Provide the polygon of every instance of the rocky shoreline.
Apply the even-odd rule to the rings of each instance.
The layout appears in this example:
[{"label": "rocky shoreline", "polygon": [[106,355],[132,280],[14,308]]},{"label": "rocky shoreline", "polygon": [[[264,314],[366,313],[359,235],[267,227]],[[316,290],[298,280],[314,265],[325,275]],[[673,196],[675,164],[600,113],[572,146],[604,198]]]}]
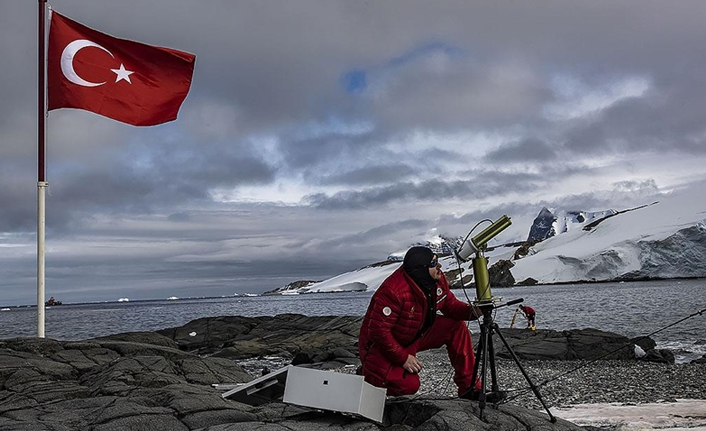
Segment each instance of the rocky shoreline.
[{"label": "rocky shoreline", "polygon": [[[306,317],[297,314],[251,318],[232,316],[198,319],[180,327],[151,332],[127,333],[81,341],[62,341],[32,338],[0,340],[0,430],[209,430],[331,430],[433,430],[518,429],[569,430],[585,429],[564,420],[551,423],[514,362],[498,349],[497,369],[500,387],[510,393],[508,402],[496,408],[486,408],[486,422],[479,420],[477,403],[457,398],[445,350],[423,352],[422,388],[416,396],[388,398],[383,424],[337,414],[317,411],[280,402],[251,406],[224,399],[216,385],[246,383],[265,372],[290,364],[354,373],[359,363],[355,346],[361,318],[353,316]],[[639,343],[649,353],[650,340],[630,340],[622,336],[591,329],[562,331],[503,331],[533,382],[540,387],[543,401],[554,407],[597,402],[641,403],[686,398],[706,401],[706,363],[674,365],[665,352],[652,353],[651,362],[634,359],[633,343]]]}]

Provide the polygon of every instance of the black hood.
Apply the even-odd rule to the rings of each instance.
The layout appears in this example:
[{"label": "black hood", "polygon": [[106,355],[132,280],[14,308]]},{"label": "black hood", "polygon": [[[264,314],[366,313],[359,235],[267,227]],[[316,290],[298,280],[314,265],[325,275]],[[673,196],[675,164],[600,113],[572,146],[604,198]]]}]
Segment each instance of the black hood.
[{"label": "black hood", "polygon": [[409,249],[405,255],[403,263],[404,270],[415,282],[419,287],[428,292],[436,287],[437,282],[429,273],[429,265],[432,261],[434,254],[432,250],[426,247],[417,246]]}]

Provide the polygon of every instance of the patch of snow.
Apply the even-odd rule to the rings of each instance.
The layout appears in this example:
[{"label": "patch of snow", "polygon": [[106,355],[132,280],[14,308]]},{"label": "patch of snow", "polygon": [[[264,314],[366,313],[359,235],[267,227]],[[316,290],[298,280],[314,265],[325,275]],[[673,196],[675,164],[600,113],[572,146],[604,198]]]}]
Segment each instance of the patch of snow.
[{"label": "patch of snow", "polygon": [[642,358],[646,356],[646,352],[639,346],[638,345],[634,345],[634,354],[637,359]]},{"label": "patch of snow", "polygon": [[555,416],[581,426],[612,427],[622,430],[646,430],[655,429],[676,431],[682,429],[706,431],[706,400],[680,399],[675,402],[661,403],[651,403],[634,405],[608,404],[582,404],[564,408],[554,408],[550,409]]},{"label": "patch of snow", "polygon": [[342,274],[312,285],[305,289],[309,293],[334,292],[347,291],[358,291],[363,290],[372,291],[376,290],[383,281],[400,266],[399,262],[387,265],[374,267],[370,267]]}]

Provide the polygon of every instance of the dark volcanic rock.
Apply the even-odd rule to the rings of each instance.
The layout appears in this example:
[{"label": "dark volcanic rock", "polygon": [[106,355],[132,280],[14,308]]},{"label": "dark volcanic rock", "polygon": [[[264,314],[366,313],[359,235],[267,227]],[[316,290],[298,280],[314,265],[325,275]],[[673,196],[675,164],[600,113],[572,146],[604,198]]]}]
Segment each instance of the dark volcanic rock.
[{"label": "dark volcanic rock", "polygon": [[646,352],[647,354],[642,360],[653,362],[675,364],[675,357],[674,353],[669,350],[665,349],[653,349]]},{"label": "dark volcanic rock", "polygon": [[[490,285],[494,287],[510,287],[515,285],[515,280],[510,270],[515,264],[509,260],[500,260],[488,268],[488,276]],[[475,288],[475,281],[473,281],[473,273],[471,271],[464,275],[462,280],[459,275],[464,272],[462,269],[451,269],[445,272],[447,278],[451,289],[457,289],[465,287],[471,288]]]},{"label": "dark volcanic rock", "polygon": [[538,284],[538,282],[536,279],[529,277],[517,283],[518,286],[533,286]]},{"label": "dark volcanic rock", "polygon": [[451,289],[459,289],[467,287],[471,285],[473,278],[473,274],[472,270],[468,271],[462,268],[457,269],[450,269],[444,273]]},{"label": "dark volcanic rock", "polygon": [[255,416],[225,400],[209,385],[222,382],[247,382],[253,378],[233,362],[215,358],[200,358],[174,348],[164,346],[164,340],[157,337],[141,337],[158,341],[158,345],[104,339],[73,342],[61,342],[49,339],[14,339],[0,341],[0,426],[4,430],[73,430],[77,429],[110,430],[138,429],[165,430],[194,429],[189,423],[198,423],[200,427],[222,422],[222,418],[242,418],[246,416],[253,420]]},{"label": "dark volcanic rock", "polygon": [[515,265],[512,261],[506,260],[499,260],[488,269],[490,285],[494,287],[510,287],[515,285],[515,280],[510,270]]},{"label": "dark volcanic rock", "polygon": [[[293,314],[285,314],[272,317],[238,318],[217,317],[200,319],[188,323],[182,327],[166,329],[157,332],[166,336],[173,337],[181,349],[231,359],[243,359],[269,355],[277,355],[289,358],[297,357],[297,364],[331,362],[331,367],[358,363],[349,355],[357,356],[357,339],[362,318],[354,316],[331,316],[309,317]],[[574,360],[579,359],[590,360],[598,358],[634,360],[634,344],[640,345],[649,355],[642,359],[660,361],[669,357],[668,353],[653,352],[655,345],[653,340],[643,337],[632,339],[616,334],[588,328],[563,331],[546,330],[500,329],[518,358],[525,359]],[[496,334],[494,344],[499,357],[510,357]]]},{"label": "dark volcanic rock", "polygon": [[[485,410],[487,422],[479,421],[477,402],[451,398],[388,398],[383,425],[351,417],[275,402],[255,407],[224,399],[213,384],[248,382],[254,378],[225,354],[261,356],[275,352],[285,353],[310,366],[329,368],[358,364],[356,343],[361,317],[308,317],[292,314],[270,317],[220,317],[195,320],[179,328],[166,329],[155,333],[129,333],[81,341],[61,341],[34,338],[0,340],[0,429],[7,430],[214,430],[352,430],[513,430],[518,429],[577,430],[582,429],[567,422],[550,423],[545,413],[508,404]],[[633,344],[624,337],[591,329],[559,332],[553,331],[501,330],[518,354],[525,359],[548,358],[592,358],[623,343]],[[498,341],[494,344],[500,357],[504,346]],[[627,354],[615,352],[614,356],[628,358]],[[195,355],[192,351],[207,353],[207,357]]]},{"label": "dark volcanic rock", "polygon": [[561,419],[555,423],[551,423],[547,414],[510,405],[502,405],[496,409],[487,407],[484,411],[484,420],[479,419],[479,407],[478,402],[454,399],[409,399],[405,397],[400,397],[386,403],[384,425],[398,424],[404,427],[390,429],[439,430],[529,430],[584,429]]},{"label": "dark volcanic rock", "polygon": [[[275,402],[255,407],[224,399],[212,384],[247,382],[253,378],[228,359],[197,356],[168,346],[162,336],[151,337],[147,334],[120,334],[93,340],[65,342],[48,339],[13,339],[0,341],[0,430],[98,430],[103,431],[144,430],[148,431],[175,430],[329,430],[333,428],[341,430],[417,429],[454,430],[494,429],[505,430],[540,428],[550,430],[578,430],[582,428],[563,421],[552,425],[542,413],[508,405],[486,409],[487,422],[479,421],[477,403],[459,399],[389,398],[383,425],[362,419]],[[300,338],[316,340],[323,339],[330,328],[335,333],[343,328],[346,319],[306,319],[301,316],[294,318],[302,328]],[[355,359],[353,353],[343,348],[332,348],[311,360]],[[130,339],[157,343],[134,342]]]},{"label": "dark volcanic rock", "polygon": [[122,341],[167,347],[174,348],[179,348],[178,344],[171,338],[160,334],[156,332],[131,332],[129,333],[124,333],[95,338],[94,340],[101,341]]},{"label": "dark volcanic rock", "polygon": [[[635,360],[634,345],[639,344],[649,354],[641,360],[661,362],[669,355],[655,352],[654,341],[648,338],[630,339],[621,335],[590,328],[557,332],[552,330],[500,329],[501,332],[516,355],[522,359],[575,360],[613,359],[628,360]],[[512,358],[499,338],[495,334],[494,345],[497,356],[505,358]],[[675,363],[673,354],[670,363]]]},{"label": "dark volcanic rock", "polygon": [[220,356],[240,359],[265,355],[286,355],[293,356],[297,353],[330,350],[340,347],[353,351],[358,349],[350,347],[356,344],[362,318],[355,316],[327,316],[309,317],[297,314],[283,314],[272,317],[260,317],[250,318],[237,316],[204,318],[192,321],[181,327],[161,330],[157,332],[175,340],[181,349],[202,354],[209,354],[226,349]]}]

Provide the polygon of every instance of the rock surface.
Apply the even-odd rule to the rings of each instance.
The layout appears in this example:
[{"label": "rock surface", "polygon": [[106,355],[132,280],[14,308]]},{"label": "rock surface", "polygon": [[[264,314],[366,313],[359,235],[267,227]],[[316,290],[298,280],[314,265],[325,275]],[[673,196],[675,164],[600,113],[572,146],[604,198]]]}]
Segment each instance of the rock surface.
[{"label": "rock surface", "polygon": [[515,280],[510,269],[516,264],[509,260],[499,260],[488,269],[489,275],[489,282],[491,286],[502,287],[510,287],[515,285]]},{"label": "rock surface", "polygon": [[272,317],[245,317],[237,316],[202,318],[192,321],[181,327],[166,329],[156,332],[175,341],[180,349],[202,355],[208,354],[233,359],[244,359],[259,356],[274,355],[288,357],[301,353],[316,356],[324,351],[332,351],[338,348],[347,349],[349,354],[357,353],[356,343],[362,318],[355,316],[331,316],[309,317],[297,314],[282,314]]},{"label": "rock surface", "polygon": [[[390,399],[383,425],[351,417],[311,410],[277,402],[255,407],[223,399],[220,393],[211,384],[226,382],[245,382],[253,379],[231,360],[214,357],[200,357],[168,346],[169,340],[157,334],[134,333],[78,342],[61,342],[49,339],[13,339],[0,341],[0,430],[171,430],[312,430],[333,428],[343,430],[412,429],[495,429],[499,430],[526,429],[542,426],[546,429],[569,430],[581,428],[563,421],[551,425],[541,413],[514,406],[501,406],[499,410],[486,409],[487,423],[477,419],[478,407],[476,403],[458,399]],[[124,339],[139,339],[143,342],[128,341]]]},{"label": "rock surface", "polygon": [[[33,338],[0,340],[0,429],[7,430],[256,430],[378,430],[491,430],[539,429],[554,430],[574,430],[580,428],[568,422],[549,423],[546,413],[511,404],[486,409],[487,422],[478,420],[478,403],[455,398],[421,397],[388,398],[383,424],[277,402],[255,407],[224,399],[213,384],[246,382],[255,378],[237,363],[247,359],[276,355],[316,362],[324,368],[357,364],[355,343],[361,318],[357,317],[306,317],[295,314],[260,318],[226,317],[199,319],[181,327],[162,330],[157,333],[128,333],[82,341],[61,341]],[[591,353],[606,333],[585,330],[550,334],[508,331],[508,336],[525,357],[544,357],[553,348],[566,358]],[[529,340],[536,340],[537,347],[530,348]],[[616,344],[625,340],[614,336]]]},{"label": "rock surface", "polygon": [[[357,357],[357,338],[362,318],[355,316],[329,316],[311,317],[295,314],[284,314],[272,317],[217,317],[197,319],[181,327],[161,330],[157,333],[173,340],[180,349],[202,355],[206,354],[233,359],[244,359],[259,356],[274,355],[291,359],[298,355],[298,364],[329,361],[332,368],[357,363],[349,359]],[[579,359],[591,360],[605,355],[604,359],[634,359],[633,345],[638,344],[648,355],[646,359],[665,363],[665,356],[669,357],[669,352],[654,351],[655,343],[649,338],[632,340],[620,335],[589,328],[563,331],[546,330],[504,329],[500,330],[510,346],[520,359],[574,360]],[[493,340],[497,356],[510,357],[496,333]],[[121,340],[129,339],[130,334],[120,334]],[[143,335],[138,334],[136,340],[142,340]]]},{"label": "rock surface", "polygon": [[[534,331],[523,329],[501,329],[502,334],[510,347],[520,359],[575,360],[613,359],[630,360],[635,359],[634,346],[638,345],[648,354],[641,359],[648,362],[659,362],[674,363],[674,355],[667,351],[655,349],[656,342],[649,338],[639,338],[630,339],[621,335],[591,328],[562,331],[546,330],[539,329]],[[512,358],[502,342],[496,336],[494,343],[497,357]]]}]

